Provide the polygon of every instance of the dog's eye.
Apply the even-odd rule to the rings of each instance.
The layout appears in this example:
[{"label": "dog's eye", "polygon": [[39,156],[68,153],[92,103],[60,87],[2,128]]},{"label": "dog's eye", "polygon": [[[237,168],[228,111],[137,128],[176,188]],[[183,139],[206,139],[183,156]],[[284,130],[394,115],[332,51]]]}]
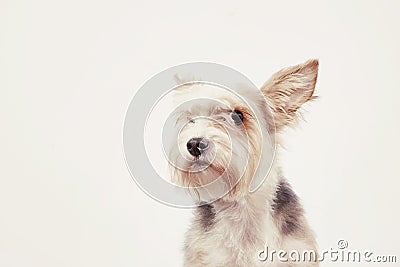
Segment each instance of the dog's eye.
[{"label": "dog's eye", "polygon": [[236,125],[241,125],[243,123],[243,119],[244,117],[242,112],[238,110],[235,110],[231,112],[231,117]]}]

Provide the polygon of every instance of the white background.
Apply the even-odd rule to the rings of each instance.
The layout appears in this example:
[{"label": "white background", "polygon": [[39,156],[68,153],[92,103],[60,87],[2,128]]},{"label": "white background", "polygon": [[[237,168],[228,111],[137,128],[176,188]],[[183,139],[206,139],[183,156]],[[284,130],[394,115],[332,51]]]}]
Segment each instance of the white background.
[{"label": "white background", "polygon": [[[298,130],[288,130],[287,147],[282,160],[285,173],[302,199],[310,222],[316,233],[321,250],[335,248],[338,239],[347,239],[350,249],[371,250],[378,254],[400,255],[399,244],[399,168],[400,132],[398,104],[400,95],[399,54],[399,1],[298,1],[288,2],[180,1],[141,2],[127,1],[10,1],[0,0],[0,266],[11,267],[97,266],[182,266],[183,235],[188,226],[191,211],[169,207],[156,202],[140,191],[130,176],[124,162],[122,143],[122,130],[125,111],[135,92],[147,78],[169,66],[192,61],[210,61],[228,65],[249,76],[258,86],[280,68],[312,58],[320,58],[320,73],[316,92],[321,98],[307,106],[306,121]],[[343,264],[324,263],[323,266],[354,266],[354,263]]]}]

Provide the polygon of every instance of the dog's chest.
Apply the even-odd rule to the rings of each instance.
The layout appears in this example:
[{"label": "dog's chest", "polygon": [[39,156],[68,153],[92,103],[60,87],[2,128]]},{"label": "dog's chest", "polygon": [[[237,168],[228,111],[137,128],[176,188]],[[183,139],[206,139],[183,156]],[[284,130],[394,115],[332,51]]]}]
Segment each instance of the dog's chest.
[{"label": "dog's chest", "polygon": [[244,207],[231,207],[216,211],[214,207],[210,206],[205,206],[198,210],[195,221],[187,236],[187,243],[190,247],[188,252],[192,255],[201,255],[201,259],[203,266],[258,266],[262,264],[258,259],[258,252],[263,249],[267,239],[273,239],[274,233],[268,233],[269,215],[265,212],[254,212]]}]

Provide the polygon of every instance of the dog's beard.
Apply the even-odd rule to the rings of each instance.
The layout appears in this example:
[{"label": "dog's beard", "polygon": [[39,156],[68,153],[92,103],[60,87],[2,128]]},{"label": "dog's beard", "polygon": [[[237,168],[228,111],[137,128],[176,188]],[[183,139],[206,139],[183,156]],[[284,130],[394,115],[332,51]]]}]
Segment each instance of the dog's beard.
[{"label": "dog's beard", "polygon": [[212,149],[203,154],[198,157],[183,157],[180,151],[179,147],[171,150],[171,159],[174,161],[171,168],[172,180],[175,184],[187,188],[196,201],[209,201],[224,196],[235,187],[242,177],[246,170],[249,153],[249,146],[247,138],[240,132],[230,134],[230,138],[223,138],[221,134],[210,138],[213,144]]}]

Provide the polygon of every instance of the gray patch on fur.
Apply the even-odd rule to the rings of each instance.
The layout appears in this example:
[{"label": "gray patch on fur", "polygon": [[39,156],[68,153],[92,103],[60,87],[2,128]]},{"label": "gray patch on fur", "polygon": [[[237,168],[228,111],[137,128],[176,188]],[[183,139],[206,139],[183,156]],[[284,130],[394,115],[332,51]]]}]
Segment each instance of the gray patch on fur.
[{"label": "gray patch on fur", "polygon": [[297,196],[290,186],[286,181],[281,181],[277,188],[276,195],[273,201],[272,207],[273,211],[273,216],[277,221],[277,223],[283,235],[292,235],[297,233],[302,230],[301,219],[302,214],[303,216],[303,210],[300,204]]},{"label": "gray patch on fur", "polygon": [[205,231],[207,231],[211,228],[214,223],[215,219],[215,210],[213,206],[209,204],[204,204],[206,205],[199,206],[197,209],[197,219],[201,226]]}]

